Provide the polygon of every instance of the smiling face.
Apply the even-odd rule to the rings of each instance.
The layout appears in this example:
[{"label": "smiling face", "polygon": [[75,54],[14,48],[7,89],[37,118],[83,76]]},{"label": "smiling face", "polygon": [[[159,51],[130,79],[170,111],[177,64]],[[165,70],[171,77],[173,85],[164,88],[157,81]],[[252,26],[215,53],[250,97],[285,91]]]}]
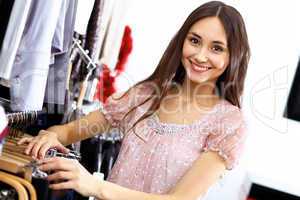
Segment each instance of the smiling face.
[{"label": "smiling face", "polygon": [[190,29],[186,37],[183,45],[182,56],[181,61],[187,73],[186,79],[195,83],[216,82],[219,76],[224,72],[228,65],[230,57],[229,52],[226,35],[224,28],[220,20],[216,17],[207,17],[196,22]]}]

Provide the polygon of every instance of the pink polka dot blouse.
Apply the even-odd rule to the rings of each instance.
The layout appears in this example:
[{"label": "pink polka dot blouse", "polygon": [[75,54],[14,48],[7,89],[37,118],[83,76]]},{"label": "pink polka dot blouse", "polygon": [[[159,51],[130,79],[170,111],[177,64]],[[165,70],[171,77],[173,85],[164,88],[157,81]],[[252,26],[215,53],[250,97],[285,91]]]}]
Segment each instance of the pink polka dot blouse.
[{"label": "pink polka dot blouse", "polygon": [[[225,160],[227,169],[230,170],[236,165],[241,154],[243,145],[245,140],[245,124],[243,118],[242,113],[238,107],[234,106],[225,100],[220,100],[209,112],[190,125],[165,123],[160,122],[155,113],[137,124],[134,134],[132,130],[125,134],[122,143],[119,155],[111,172],[108,178],[109,181],[128,188],[149,193],[163,194],[168,192],[184,175],[191,167],[194,161],[200,157],[203,152],[210,151],[216,151]],[[123,98],[119,100],[110,97],[106,102],[103,108],[104,116],[113,127],[120,125],[125,128],[129,128],[138,119],[146,112],[150,105],[150,101],[137,108],[133,113],[129,115],[122,121],[125,114],[132,108],[151,94],[151,88],[144,84],[139,86]]]}]

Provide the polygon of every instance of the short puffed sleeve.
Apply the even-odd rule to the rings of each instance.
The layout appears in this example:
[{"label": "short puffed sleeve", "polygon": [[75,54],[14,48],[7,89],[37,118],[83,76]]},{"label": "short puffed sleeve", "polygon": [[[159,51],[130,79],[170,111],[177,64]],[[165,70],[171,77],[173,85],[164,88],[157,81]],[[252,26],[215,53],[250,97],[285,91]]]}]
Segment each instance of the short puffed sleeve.
[{"label": "short puffed sleeve", "polygon": [[[115,93],[108,98],[103,105],[102,110],[101,110],[104,116],[111,125],[112,128],[117,128],[120,124],[121,121],[128,112],[133,108],[138,105],[141,101],[147,94],[147,86],[144,84],[140,84],[130,89],[128,93],[125,94],[125,92],[121,93]],[[126,119],[131,119],[129,115],[128,118],[126,116]]]},{"label": "short puffed sleeve", "polygon": [[226,169],[229,170],[233,169],[238,162],[244,147],[246,136],[246,127],[243,115],[239,108],[231,105],[230,106],[226,105],[228,106],[223,106],[219,114],[219,116],[215,122],[210,134],[207,138],[204,145],[203,151],[205,152],[210,151],[214,151],[218,153],[224,160],[226,165]]}]

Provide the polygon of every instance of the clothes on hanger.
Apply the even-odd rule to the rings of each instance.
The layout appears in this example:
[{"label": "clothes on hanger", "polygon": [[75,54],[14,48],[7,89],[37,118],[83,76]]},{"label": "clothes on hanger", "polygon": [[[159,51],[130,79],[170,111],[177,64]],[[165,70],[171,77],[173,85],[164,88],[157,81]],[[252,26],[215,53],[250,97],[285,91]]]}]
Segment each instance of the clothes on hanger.
[{"label": "clothes on hanger", "polygon": [[[84,79],[83,74],[86,74],[86,70],[84,66],[86,66],[86,62],[85,64],[80,53],[79,48],[72,48],[76,50],[72,52],[75,52],[74,59],[72,62],[72,70],[71,74],[70,83],[72,83],[73,86],[78,82],[83,80]],[[75,32],[74,35],[73,39],[79,43],[82,47],[84,47],[86,42],[86,35],[81,35]]]},{"label": "clothes on hanger", "polygon": [[[86,36],[82,36],[83,38],[81,46],[86,48],[88,54],[94,63],[99,65],[102,69],[103,64],[111,68],[115,68],[116,65],[119,60],[120,48],[122,44],[123,34],[124,34],[125,22],[124,14],[125,14],[130,4],[130,1],[108,0],[95,0],[93,9],[88,25],[87,29]],[[96,69],[88,82],[88,90],[87,94],[84,99],[90,102],[94,100],[94,97],[98,86],[99,78],[100,73],[96,73]],[[79,78],[78,74],[85,74],[86,72],[85,68],[82,64],[80,59],[74,59],[74,64],[72,76],[72,80],[83,80]]]},{"label": "clothes on hanger", "polygon": [[[25,26],[27,18],[30,8],[32,0],[23,0],[21,1],[15,1],[12,8],[7,26],[5,33],[4,39],[2,43],[0,57],[0,78],[7,80],[9,80],[11,75],[13,65],[16,55],[18,47],[19,47],[22,36]],[[5,28],[5,25],[1,24],[1,27]],[[12,1],[5,1],[6,3]]]},{"label": "clothes on hanger", "polygon": [[84,167],[91,173],[96,172],[100,172],[104,174],[104,178],[106,179],[112,168],[118,156],[121,147],[122,135],[117,131],[115,130],[108,133],[103,133],[92,138],[82,141],[80,151],[82,157],[81,162]]},{"label": "clothes on hanger", "polygon": [[44,99],[44,103],[53,104],[64,105],[65,101],[65,92],[68,67],[69,59],[69,54],[67,51],[66,53],[58,54],[54,56],[55,58],[55,62],[49,66],[49,70],[48,75]]},{"label": "clothes on hanger", "polygon": [[78,4],[76,13],[75,30],[78,34],[82,35],[86,35],[88,23],[89,20],[92,12],[95,0],[78,0]]},{"label": "clothes on hanger", "polygon": [[14,61],[13,70],[10,78],[11,84],[10,93],[11,91],[11,106],[13,111],[34,110],[41,110],[43,102],[51,55],[52,41],[62,6],[64,1],[45,1],[33,0],[30,9],[29,14],[19,47]]},{"label": "clothes on hanger", "polygon": [[40,116],[44,116],[46,112],[42,111],[24,111],[22,112],[7,113],[6,115],[8,122],[9,128],[9,132],[10,136],[15,137],[20,137],[24,135],[23,133],[25,132],[30,134],[31,135],[36,135],[29,132],[28,131],[28,127],[32,126],[32,125],[38,123],[36,122],[42,123],[46,123],[42,121]]},{"label": "clothes on hanger", "polygon": [[101,171],[104,175],[104,179],[106,180],[111,171],[114,164],[117,159],[120,149],[121,145],[121,141],[105,141],[103,145],[102,160],[101,167]]},{"label": "clothes on hanger", "polygon": [[[68,61],[69,48],[72,42],[75,19],[77,0],[65,0],[57,2],[45,2],[37,0],[27,0],[22,3],[17,1],[12,12],[7,31],[6,38],[3,45],[0,62],[0,77],[4,79],[10,80],[12,105],[13,110],[36,110],[41,109],[45,94],[45,102],[60,104],[64,104],[64,92]],[[30,97],[24,98],[25,92]],[[48,80],[46,91],[45,86],[47,78]],[[12,75],[12,68],[14,71]]]},{"label": "clothes on hanger", "polygon": [[64,1],[56,28],[52,43],[52,51],[53,63],[50,65],[48,74],[46,90],[45,95],[44,102],[54,104],[64,105],[65,101],[65,96],[67,80],[69,62],[74,29],[75,23],[76,12],[77,4],[77,0],[68,0]]},{"label": "clothes on hanger", "polygon": [[[75,31],[81,35],[86,35],[86,41],[82,46],[89,50],[89,54],[94,62],[99,61],[103,56],[106,62],[104,63],[114,67],[117,59],[122,40],[123,32],[125,26],[124,15],[127,10],[129,1],[113,0],[91,0],[89,1],[79,0],[78,5],[79,3],[75,25]],[[113,64],[110,60],[114,57],[115,63]],[[84,1],[85,6],[81,5]],[[81,12],[84,10],[84,13]]]},{"label": "clothes on hanger", "polygon": [[103,0],[104,2],[103,15],[102,13],[103,22],[101,26],[105,31],[101,37],[103,40],[101,46],[100,58],[103,64],[106,64],[110,69],[114,69],[118,60],[119,52],[121,46],[126,20],[125,22],[127,9],[130,7],[131,2],[122,0]]},{"label": "clothes on hanger", "polygon": [[102,38],[101,40],[101,35],[104,30],[101,30],[101,24],[103,23],[103,19],[104,5],[105,0],[95,0],[93,8],[90,19],[89,18],[88,25],[86,35],[86,41],[85,48],[89,51],[89,55],[93,61],[97,63],[99,58],[99,56],[101,49],[101,44]]},{"label": "clothes on hanger", "polygon": [[[88,53],[82,46],[80,40],[75,39],[74,38],[72,47],[73,46],[72,56],[73,58],[73,53],[76,52],[78,58],[79,56],[79,61],[81,62],[80,67],[78,72],[76,68],[72,73],[73,73],[71,77],[73,85],[73,90],[72,92],[74,97],[76,96],[77,98],[76,107],[75,109],[75,105],[73,110],[78,108],[83,102],[83,100],[88,100],[89,102],[93,102],[93,98],[86,99],[88,98],[85,97],[89,97],[93,95],[94,95],[96,87],[97,84],[94,84],[94,89],[92,89],[89,83],[89,82],[95,78],[94,73],[97,68],[99,69],[97,70],[102,70],[101,66],[96,64],[91,58],[88,54]],[[78,78],[77,74],[81,74],[82,77]],[[76,77],[76,79],[75,80],[72,78]],[[72,59],[73,62],[76,59]]]},{"label": "clothes on hanger", "polygon": [[[29,13],[19,46],[14,60],[13,69],[10,79],[11,106],[13,111],[32,110],[41,110],[45,94],[47,79],[49,71],[49,65],[55,62],[54,55],[68,51],[66,47],[70,44],[70,31],[72,24],[70,18],[75,17],[75,9],[77,1],[72,0],[52,1],[48,1],[32,0]],[[50,101],[54,100],[49,97]]]},{"label": "clothes on hanger", "polygon": [[[18,145],[16,144],[18,140],[25,136],[31,137],[18,129],[22,129],[22,126],[26,126],[30,121],[30,123],[36,119],[37,119],[38,112],[17,112],[19,113],[14,113],[6,114],[9,122],[9,126],[15,128],[10,128],[9,134],[6,138],[3,148],[3,152],[0,156],[0,176],[1,174],[1,169],[11,173],[16,174],[21,178],[30,182],[31,182],[36,191],[37,199],[46,199],[56,200],[60,199],[61,195],[51,191],[49,188],[49,184],[46,178],[48,174],[39,170],[36,161],[30,156],[28,156],[23,153],[27,145]],[[59,152],[55,149],[51,149],[46,152],[46,157],[64,157],[70,159],[80,159],[81,157],[78,153],[71,151],[69,153],[65,154]],[[20,183],[26,187],[32,197],[33,191],[32,187],[28,186],[23,180],[19,180]],[[73,192],[72,191],[65,194],[61,194],[65,197],[66,195],[70,196]]]},{"label": "clothes on hanger", "polygon": [[[65,103],[65,94],[68,74],[68,70],[74,70],[75,65],[70,68],[70,59],[74,62],[76,56],[81,64],[78,65],[88,73],[82,73],[82,80],[87,81],[82,83],[82,88],[93,74],[96,67],[101,70],[102,63],[98,63],[102,51],[108,61],[111,53],[107,50],[111,47],[116,50],[115,55],[118,56],[123,34],[124,26],[120,26],[120,40],[116,35],[117,27],[123,23],[123,17],[121,17],[124,12],[119,10],[124,6],[122,2],[117,0],[89,0],[92,6],[93,16],[90,17],[89,28],[94,31],[89,33],[87,43],[79,43],[82,49],[78,48],[74,50],[73,34],[76,24],[75,17],[78,7],[77,0],[46,1],[36,0],[24,0],[27,4],[22,4],[25,11],[20,12],[14,16],[15,22],[13,29],[17,32],[21,30],[18,36],[11,35],[11,40],[16,40],[17,47],[9,57],[12,66],[9,72],[5,71],[10,88],[11,104],[12,113],[7,114],[10,130],[7,132],[11,135],[5,139],[7,141],[3,146],[3,153],[0,157],[0,170],[12,170],[9,172],[18,174],[26,180],[31,180],[37,192],[38,199],[47,199],[51,195],[48,189],[48,185],[43,178],[46,175],[39,172],[29,156],[23,155],[24,147],[16,147],[15,142],[23,136],[29,125],[42,123],[39,117],[46,114],[41,112],[44,103],[60,105]],[[97,148],[93,154],[95,157],[93,165],[96,171],[103,171],[106,178],[109,173],[117,157],[119,151],[121,140],[115,137],[104,137],[102,135],[91,139],[97,142]],[[91,97],[94,95],[87,95],[86,89],[82,89],[78,96],[77,108],[81,109],[84,95]],[[50,150],[47,155],[54,156],[61,156],[54,150]],[[23,15],[21,27],[16,26],[16,19],[20,19]],[[78,0],[83,5],[88,5],[88,1]],[[2,62],[0,58],[0,71],[5,68]],[[14,167],[5,168],[4,162]],[[7,27],[11,26],[12,21],[11,18]],[[89,142],[84,147],[90,148]],[[120,44],[112,44],[113,40]],[[71,59],[71,51],[75,56]],[[24,170],[24,165],[28,167],[28,170]],[[80,70],[78,70],[78,74],[73,76],[77,78]],[[34,110],[30,112],[25,112],[25,110]],[[79,82],[78,79],[72,83]],[[118,16],[115,20],[112,18]],[[70,155],[76,158],[76,155]],[[106,52],[103,51],[105,46]],[[20,6],[12,9],[20,8]],[[84,51],[88,48],[88,52]]]},{"label": "clothes on hanger", "polygon": [[91,173],[99,171],[99,166],[98,166],[101,161],[102,150],[103,140],[98,140],[97,136],[92,138],[89,138],[85,140],[81,141],[81,145],[80,152],[82,156],[81,163],[87,170]]}]

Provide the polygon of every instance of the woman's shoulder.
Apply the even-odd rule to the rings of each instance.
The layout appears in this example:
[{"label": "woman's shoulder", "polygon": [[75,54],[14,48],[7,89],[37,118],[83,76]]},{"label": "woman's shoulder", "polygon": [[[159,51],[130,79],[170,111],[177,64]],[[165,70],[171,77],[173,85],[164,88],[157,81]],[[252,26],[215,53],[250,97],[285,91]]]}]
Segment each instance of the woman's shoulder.
[{"label": "woman's shoulder", "polygon": [[220,103],[220,105],[218,109],[217,108],[217,113],[218,119],[224,122],[228,122],[229,124],[233,123],[234,124],[240,124],[245,123],[244,114],[241,108],[237,106],[232,104],[232,103],[225,99],[222,99]]},{"label": "woman's shoulder", "polygon": [[146,99],[146,98],[151,96],[156,87],[155,84],[149,81],[147,82],[145,82],[139,83],[130,88],[128,94],[132,97],[138,100],[142,99]]},{"label": "woman's shoulder", "polygon": [[232,104],[228,100],[222,99],[213,113],[211,120],[214,123],[209,123],[212,125],[211,127],[213,135],[227,135],[232,134],[237,130],[243,130],[240,128],[245,128],[246,126],[244,116],[241,108]]},{"label": "woman's shoulder", "polygon": [[233,105],[232,103],[225,99],[221,99],[219,105],[220,103],[220,109],[219,109],[223,114],[224,115],[229,115],[233,114],[238,115],[242,115],[243,113],[241,108],[236,105]]},{"label": "woman's shoulder", "polygon": [[150,83],[146,82],[142,82],[134,85],[130,87],[126,90],[124,91],[120,91],[116,92],[111,95],[113,99],[118,99],[124,96],[131,97],[136,97],[136,96],[141,94],[145,94],[149,93],[150,90],[151,92],[151,88],[153,88]]},{"label": "woman's shoulder", "polygon": [[150,97],[151,97],[153,93],[152,92],[154,88],[153,84],[152,84],[148,82],[142,82],[144,83],[139,83],[135,85],[130,87],[129,90],[116,92],[109,97],[106,103],[111,104],[113,104],[111,103],[121,105],[124,107],[132,107],[138,105],[142,102],[146,100]]}]

